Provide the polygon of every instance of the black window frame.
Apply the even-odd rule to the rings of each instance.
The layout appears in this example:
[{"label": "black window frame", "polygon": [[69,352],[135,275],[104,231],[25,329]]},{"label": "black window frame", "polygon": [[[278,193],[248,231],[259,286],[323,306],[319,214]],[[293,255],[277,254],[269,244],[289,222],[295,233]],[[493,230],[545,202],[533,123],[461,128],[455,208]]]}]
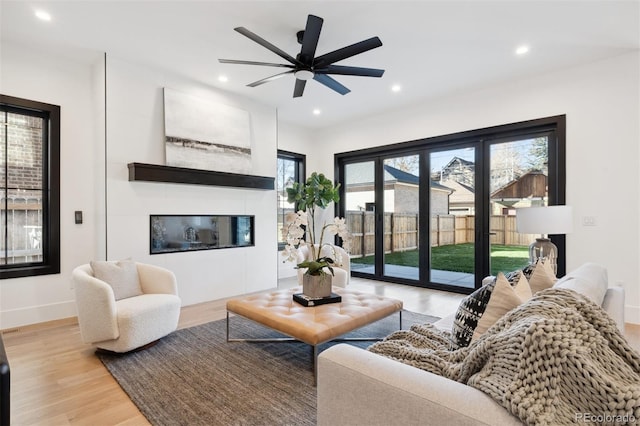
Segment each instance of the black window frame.
[{"label": "black window frame", "polygon": [[[334,154],[334,176],[336,181],[341,184],[340,193],[341,201],[335,205],[335,215],[342,217],[346,216],[344,201],[346,192],[345,167],[348,163],[364,161],[378,161],[383,157],[398,156],[430,148],[437,145],[453,148],[473,142],[486,147],[491,143],[510,137],[550,132],[551,136],[548,149],[549,205],[566,205],[566,115],[559,115],[436,136]],[[488,212],[484,211],[480,214],[476,214],[476,241],[481,243],[476,253],[476,264],[481,265],[481,269],[476,276],[475,288],[457,288],[441,284],[387,276],[379,273],[373,274],[352,271],[352,276],[376,280],[468,294],[481,286],[482,278],[490,274],[488,267],[483,261],[487,254],[485,250],[489,237],[488,223],[481,222],[481,218],[487,217]],[[558,249],[558,267],[557,276],[561,278],[566,272],[566,235],[548,235]],[[488,194],[489,180],[483,170],[476,170],[482,178],[478,183],[477,192],[482,195],[476,199],[476,211],[480,212],[484,194]],[[429,241],[429,215],[421,215],[419,241]],[[420,211],[430,211],[429,206],[428,185],[423,185],[424,194],[420,202]],[[429,176],[430,171],[426,161],[422,161],[420,176]],[[377,182],[382,180],[382,162],[376,176]],[[426,269],[425,254],[421,258],[420,268]],[[381,252],[381,246],[377,240],[376,252]],[[378,217],[376,226],[381,226],[382,218]],[[375,199],[382,199],[382,194],[377,194]],[[476,166],[482,163],[476,158]],[[377,259],[378,264],[382,265],[381,260]],[[383,270],[380,265],[377,270]]]},{"label": "black window frame", "polygon": [[[295,162],[297,166],[295,172],[295,180],[301,184],[305,182],[306,178],[306,155],[288,151],[284,150],[277,150],[277,160],[283,159],[287,160],[291,160]],[[281,231],[282,230],[278,229],[278,250],[283,250],[285,245],[284,241],[280,241],[281,237]],[[281,213],[280,211],[280,207],[278,204],[277,209],[279,217]],[[277,184],[276,180],[276,190],[278,190]]]},{"label": "black window frame", "polygon": [[[42,153],[43,159],[43,194],[42,201],[43,221],[42,244],[42,261],[16,264],[0,265],[0,279],[7,279],[34,276],[56,274],[60,273],[60,124],[61,106],[5,95],[0,95],[0,111],[41,117],[47,121],[44,129]],[[6,222],[0,225],[6,227]]]}]

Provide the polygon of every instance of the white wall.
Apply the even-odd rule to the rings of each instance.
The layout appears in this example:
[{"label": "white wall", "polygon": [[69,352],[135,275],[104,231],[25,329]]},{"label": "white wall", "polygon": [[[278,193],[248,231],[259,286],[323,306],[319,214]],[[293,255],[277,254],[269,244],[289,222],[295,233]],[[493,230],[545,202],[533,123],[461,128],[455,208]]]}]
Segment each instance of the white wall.
[{"label": "white wall", "polygon": [[[274,177],[276,169],[276,113],[274,109],[223,92],[184,78],[133,64],[107,55],[107,156],[108,162],[107,185],[107,254],[110,261],[130,257],[140,261],[170,268],[176,275],[183,305],[192,304],[277,287],[276,206],[276,190],[265,190],[144,182],[129,182],[127,164],[133,162],[165,164],[163,108],[163,87],[171,88],[202,99],[244,109],[250,113],[253,175]],[[149,255],[149,218],[150,214],[226,214],[255,215],[255,247],[250,247]]]},{"label": "white wall", "polygon": [[[61,112],[61,274],[0,280],[0,329],[74,316],[76,312],[73,292],[71,288],[70,274],[75,266],[99,256],[99,208],[103,194],[103,174],[100,161],[104,137],[103,124],[103,84],[101,55],[82,53],[75,60],[4,41],[1,46],[2,58],[0,65],[0,93],[13,96],[59,105]],[[75,225],[74,220],[74,210],[82,210],[84,214],[84,225]]]},{"label": "white wall", "polygon": [[[156,70],[149,69],[108,57],[105,70],[104,55],[98,52],[49,52],[2,41],[2,59],[0,71],[0,93],[60,105],[61,109],[61,274],[0,281],[0,329],[76,316],[75,304],[70,275],[74,267],[94,259],[119,259],[128,257],[170,268],[176,273],[183,305],[277,287],[276,212],[276,191],[140,182],[129,182],[127,164],[133,162],[164,164],[162,87],[171,87],[196,96],[247,110],[250,114],[254,175],[274,176],[276,168],[276,113],[274,109]],[[149,256],[149,214],[255,214],[255,247],[157,255]],[[84,225],[75,225],[73,219],[74,210],[84,211]],[[108,168],[105,189],[105,142]],[[105,71],[107,106],[105,110]],[[105,141],[105,111],[107,137]]]},{"label": "white wall", "polygon": [[[639,247],[640,177],[639,170],[640,64],[639,53],[634,53],[530,79],[512,82],[479,91],[422,103],[393,112],[326,130],[317,134],[314,146],[322,146],[322,150],[312,153],[322,155],[318,168],[328,171],[333,170],[333,152],[344,152],[346,146],[353,150],[562,114],[567,115],[567,204],[573,206],[575,218],[574,232],[567,236],[567,266],[569,270],[589,261],[601,263],[608,268],[610,285],[623,285],[626,290],[626,318],[628,322],[640,323],[640,252]],[[584,215],[596,217],[596,227],[581,226]]]}]

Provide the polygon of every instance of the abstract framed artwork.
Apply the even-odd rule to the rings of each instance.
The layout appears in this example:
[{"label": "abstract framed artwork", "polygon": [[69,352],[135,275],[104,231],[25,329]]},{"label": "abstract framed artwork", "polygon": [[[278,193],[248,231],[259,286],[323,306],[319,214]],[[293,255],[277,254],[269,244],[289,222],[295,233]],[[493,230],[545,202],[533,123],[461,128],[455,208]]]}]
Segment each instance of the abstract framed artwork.
[{"label": "abstract framed artwork", "polygon": [[248,111],[192,96],[164,87],[164,116],[166,165],[171,166],[244,174],[252,174],[250,118]]}]

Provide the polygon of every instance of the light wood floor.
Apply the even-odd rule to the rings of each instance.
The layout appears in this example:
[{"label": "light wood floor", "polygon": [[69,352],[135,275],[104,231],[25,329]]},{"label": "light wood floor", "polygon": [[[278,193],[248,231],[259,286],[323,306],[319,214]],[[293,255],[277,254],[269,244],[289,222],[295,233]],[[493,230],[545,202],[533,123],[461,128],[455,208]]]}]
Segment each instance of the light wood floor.
[{"label": "light wood floor", "polygon": [[[149,425],[147,421],[94,354],[94,350],[81,342],[78,325],[75,318],[2,331],[2,335],[11,367],[11,409],[12,425]],[[374,293],[403,300],[405,309],[412,311],[441,317],[449,314],[457,308],[462,295],[354,278],[351,282],[350,289]],[[179,327],[184,328],[224,318],[226,314],[225,305],[226,300],[218,300],[182,308]],[[636,349],[640,351],[640,326],[627,325],[626,335]],[[283,288],[296,284],[291,280],[282,280],[279,285]]]}]

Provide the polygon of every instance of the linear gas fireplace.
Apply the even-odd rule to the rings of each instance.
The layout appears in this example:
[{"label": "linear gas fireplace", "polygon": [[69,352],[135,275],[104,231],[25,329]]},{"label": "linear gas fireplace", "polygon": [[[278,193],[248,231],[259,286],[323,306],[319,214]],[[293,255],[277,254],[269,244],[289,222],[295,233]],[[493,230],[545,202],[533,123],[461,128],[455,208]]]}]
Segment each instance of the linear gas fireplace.
[{"label": "linear gas fireplace", "polygon": [[191,251],[254,246],[254,216],[226,215],[150,215],[150,254]]}]

